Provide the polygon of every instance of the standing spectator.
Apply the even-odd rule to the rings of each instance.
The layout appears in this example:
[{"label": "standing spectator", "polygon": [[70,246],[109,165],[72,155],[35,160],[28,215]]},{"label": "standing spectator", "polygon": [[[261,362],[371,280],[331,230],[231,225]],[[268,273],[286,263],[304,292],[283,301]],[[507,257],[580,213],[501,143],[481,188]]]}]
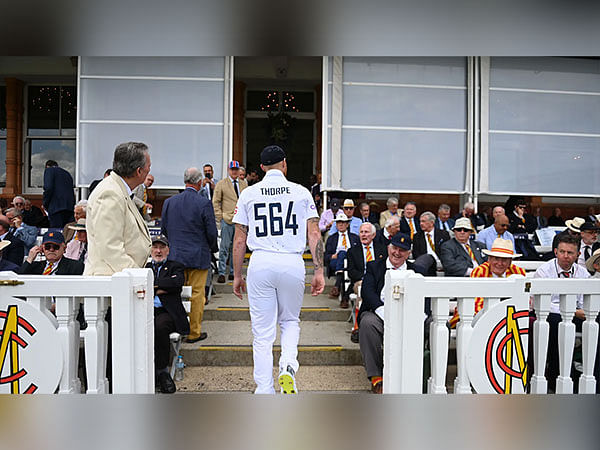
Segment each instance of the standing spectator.
[{"label": "standing spectator", "polygon": [[88,263],[85,268],[85,275],[111,275],[126,268],[140,268],[145,266],[150,251],[151,243],[148,227],[138,211],[131,197],[133,189],[143,182],[150,170],[151,162],[147,147],[144,143],[128,142],[117,145],[113,159],[113,171],[95,189],[88,201],[86,225],[88,244]]},{"label": "standing spectator", "polygon": [[446,276],[468,277],[475,268],[485,262],[485,257],[482,253],[482,249],[486,247],[478,242],[470,239],[470,234],[474,232],[473,226],[469,218],[462,217],[456,220],[454,228],[454,237],[441,245],[440,259],[444,268]]},{"label": "standing spectator", "polygon": [[47,228],[49,224],[48,222],[48,218],[42,211],[39,207],[33,205],[29,199],[25,199],[24,202],[23,218],[24,222],[29,225],[34,226],[38,228]]},{"label": "standing spectator", "polygon": [[204,178],[201,183],[202,190],[206,193],[205,197],[212,201],[216,184],[219,180],[214,177],[214,173],[212,165],[206,163],[203,167]]},{"label": "standing spectator", "polygon": [[143,183],[142,183],[132,190],[134,195],[133,200],[136,205],[142,216],[147,222],[151,220],[152,205],[149,201],[149,188],[153,185],[154,181],[154,176],[149,173],[146,177]]},{"label": "standing spectator", "polygon": [[313,176],[315,180],[310,180],[312,181],[311,188],[310,188],[313,199],[318,210],[321,211],[322,204],[321,203],[322,196],[321,191],[321,186],[322,180],[320,172]]},{"label": "standing spectator", "polygon": [[493,243],[497,238],[501,238],[505,240],[510,240],[514,248],[515,244],[513,235],[508,231],[509,225],[509,220],[507,216],[503,215],[497,216],[493,225],[484,229],[477,235],[476,240],[484,244],[487,249],[491,248]]},{"label": "standing spectator", "polygon": [[11,245],[11,241],[5,240],[0,240],[0,271],[11,271],[16,273],[20,273],[20,267],[16,264],[4,258],[3,257],[4,249],[10,245]]},{"label": "standing spectator", "polygon": [[[49,231],[44,234],[41,246],[36,246],[31,249],[26,259],[22,264],[20,271],[21,274],[42,275],[81,275],[84,270],[83,264],[77,261],[68,258],[64,256],[65,250],[64,238],[60,231]],[[43,253],[45,257],[45,261],[34,261],[39,253]]]},{"label": "standing spectator", "polygon": [[545,228],[548,226],[548,219],[544,216],[542,214],[542,210],[539,206],[535,208],[535,213],[534,217],[537,226],[536,229],[540,229]]},{"label": "standing spectator", "polygon": [[65,254],[66,257],[79,261],[84,264],[87,264],[88,254],[88,248],[86,226],[85,228],[86,218],[80,218],[75,225],[69,225],[70,231],[75,232],[76,234],[76,238],[67,243]]},{"label": "standing spectator", "polygon": [[[163,206],[161,222],[161,232],[170,242],[170,254],[172,259],[182,264],[185,268],[185,282],[192,287],[190,319],[190,332],[185,342],[192,343],[205,339],[208,333],[200,331],[205,302],[205,287],[212,254],[217,250],[217,231],[213,209],[210,201],[197,193],[201,188],[202,172],[193,166],[184,171],[185,190],[178,194],[166,200]],[[215,191],[215,200],[219,191],[219,185]]]},{"label": "standing spectator", "polygon": [[[93,191],[102,180],[98,179],[93,181],[92,182],[89,187],[88,197],[90,195]],[[103,177],[104,178],[108,177],[112,171],[111,167],[104,172]]]},{"label": "standing spectator", "polygon": [[0,214],[0,240],[10,240],[11,244],[4,252],[4,259],[12,262],[20,267],[23,262],[24,256],[24,244],[22,240],[10,233],[11,224],[6,216]]},{"label": "standing spectator", "polygon": [[595,212],[595,207],[593,206],[589,206],[587,210],[588,217],[587,215],[586,220],[587,221],[594,223],[597,221],[597,220]]},{"label": "standing spectator", "polygon": [[438,208],[438,215],[435,222],[435,228],[437,229],[444,230],[450,233],[454,225],[455,221],[453,218],[450,218],[451,209],[449,205],[445,204],[441,204]]},{"label": "standing spectator", "polygon": [[240,193],[247,187],[247,182],[238,180],[240,166],[238,161],[232,160],[228,166],[228,177],[218,182],[215,188],[213,201],[215,219],[220,226],[220,235],[221,239],[219,251],[218,276],[218,283],[226,283],[226,277],[229,273],[229,280],[233,280],[232,247],[235,227],[232,221]]},{"label": "standing spectator", "polygon": [[247,183],[248,181],[248,186],[254,185],[255,184],[260,181],[260,178],[257,169],[249,169],[246,178]]},{"label": "standing spectator", "polygon": [[6,212],[6,216],[11,226],[9,234],[19,238],[24,244],[24,257],[35,244],[38,234],[38,230],[36,227],[28,225],[23,222],[22,213],[18,210],[14,208],[9,208]]},{"label": "standing spectator", "polygon": [[407,202],[404,207],[404,215],[400,222],[400,231],[405,234],[408,234],[412,240],[415,234],[421,231],[420,224],[416,219],[417,209],[417,205],[413,202]]},{"label": "standing spectator", "polygon": [[565,221],[562,217],[562,213],[560,208],[554,208],[553,213],[548,219],[548,226],[565,226]]},{"label": "standing spectator", "polygon": [[379,224],[382,230],[385,226],[385,224],[390,217],[395,216],[400,217],[403,211],[398,209],[399,203],[398,199],[393,197],[389,197],[386,203],[388,209],[380,214]]},{"label": "standing spectator", "polygon": [[319,228],[322,234],[326,234],[331,229],[337,214],[340,209],[341,204],[340,200],[336,198],[332,198],[330,202],[330,208],[324,211],[321,215],[319,222]]},{"label": "standing spectator", "polygon": [[431,211],[426,211],[420,215],[420,226],[422,231],[416,233],[413,240],[412,257],[415,260],[427,254],[431,255],[435,261],[435,264],[430,264],[427,270],[427,275],[434,276],[437,274],[437,266],[441,266],[440,256],[442,244],[451,238],[448,232],[434,227],[436,217]]},{"label": "standing spectator", "polygon": [[481,229],[485,227],[485,219],[479,214],[475,213],[475,208],[473,202],[465,202],[464,206],[462,211],[452,218],[456,221],[462,217],[469,218],[472,224],[473,230],[476,231]]},{"label": "standing spectator", "polygon": [[75,205],[74,210],[74,221],[66,224],[63,230],[63,235],[65,239],[65,242],[69,243],[75,236],[75,230],[71,227],[77,224],[81,218],[86,218],[88,200],[82,199]]},{"label": "standing spectator", "polygon": [[239,170],[238,180],[243,181],[247,180],[246,179],[246,171],[245,167],[241,166],[240,165]]},{"label": "standing spectator", "polygon": [[73,220],[73,209],[75,202],[73,177],[66,170],[58,166],[57,162],[52,160],[48,160],[45,165],[44,179],[43,205],[48,213],[50,228],[63,228],[65,224]]}]

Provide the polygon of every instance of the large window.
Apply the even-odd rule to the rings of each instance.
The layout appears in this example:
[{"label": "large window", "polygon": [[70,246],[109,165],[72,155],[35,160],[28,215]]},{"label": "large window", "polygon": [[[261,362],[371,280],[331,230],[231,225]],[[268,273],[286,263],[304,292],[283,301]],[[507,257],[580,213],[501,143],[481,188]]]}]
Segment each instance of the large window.
[{"label": "large window", "polygon": [[29,86],[27,92],[27,139],[29,167],[28,187],[37,188],[43,187],[43,174],[46,160],[54,160],[74,177],[75,173],[75,156],[76,112],[77,105],[76,92],[76,86]]},{"label": "large window", "polygon": [[6,86],[0,86],[0,186],[5,186],[6,178],[6,136],[7,132],[6,127]]}]

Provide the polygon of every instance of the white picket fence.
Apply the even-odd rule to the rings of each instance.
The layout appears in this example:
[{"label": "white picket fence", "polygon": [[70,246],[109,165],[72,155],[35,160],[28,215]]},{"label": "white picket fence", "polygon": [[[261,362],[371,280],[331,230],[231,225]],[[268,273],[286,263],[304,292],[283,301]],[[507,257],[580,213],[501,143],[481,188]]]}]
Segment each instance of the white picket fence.
[{"label": "white picket fence", "polygon": [[[45,314],[57,327],[62,347],[63,369],[58,392],[62,394],[80,393],[82,384],[78,376],[79,351],[82,339],[85,352],[87,394],[109,393],[106,375],[108,328],[105,318],[107,308],[111,306],[112,326],[112,392],[117,394],[136,393],[154,393],[154,341],[153,318],[153,275],[151,269],[127,269],[112,276],[30,276],[26,275],[10,276],[11,280],[17,280],[23,284],[0,287],[0,295],[23,298]],[[84,307],[85,319],[88,325],[86,330],[80,332],[77,318],[80,302]],[[49,311],[53,298],[55,302],[55,316]]]},{"label": "white picket fence", "polygon": [[456,298],[460,319],[456,334],[457,376],[454,382],[454,393],[470,394],[472,390],[466,367],[467,352],[473,328],[475,297],[484,297],[484,307],[478,316],[505,298],[532,298],[537,317],[532,338],[534,342],[534,373],[531,380],[531,393],[542,394],[548,392],[544,372],[548,342],[549,324],[545,321],[550,311],[551,294],[560,294],[560,309],[562,320],[559,326],[559,349],[560,375],[557,380],[556,393],[573,393],[573,384],[570,374],[575,338],[575,326],[571,321],[575,313],[576,301],[575,294],[583,294],[586,320],[582,329],[583,374],[579,382],[579,393],[594,393],[596,380],[592,376],[598,337],[598,325],[595,320],[600,309],[600,280],[594,279],[580,280],[537,279],[514,276],[507,279],[478,279],[447,277],[424,277],[411,271],[388,271],[386,275],[385,295],[384,360],[384,393],[421,393],[423,380],[424,298],[431,297],[432,319],[430,326],[430,344],[431,376],[428,381],[428,393],[445,394],[449,340],[448,320],[449,316],[449,298]]}]

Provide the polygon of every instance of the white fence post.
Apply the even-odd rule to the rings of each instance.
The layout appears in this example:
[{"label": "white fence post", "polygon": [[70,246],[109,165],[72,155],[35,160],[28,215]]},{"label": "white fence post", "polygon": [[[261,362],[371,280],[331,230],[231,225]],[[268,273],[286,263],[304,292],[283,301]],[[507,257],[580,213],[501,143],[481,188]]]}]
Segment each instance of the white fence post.
[{"label": "white fence post", "polygon": [[549,335],[549,324],[547,320],[550,310],[551,294],[536,294],[534,297],[534,309],[536,313],[536,321],[534,322],[533,329],[534,369],[535,373],[532,376],[530,382],[531,386],[530,390],[532,394],[543,394],[547,393],[547,381],[544,374],[547,358],[547,354]]},{"label": "white fence post", "polygon": [[448,354],[448,347],[449,331],[447,325],[449,310],[449,298],[431,298],[432,317],[432,321],[430,325],[430,348],[431,376],[428,381],[428,393],[433,394],[447,394],[446,381]]},{"label": "white fence post", "polygon": [[597,346],[598,340],[599,326],[596,321],[600,308],[600,295],[584,295],[583,307],[586,319],[583,323],[582,328],[582,347],[583,373],[580,377],[579,382],[579,393],[594,394],[597,381],[593,375],[593,371],[596,358]]},{"label": "white fence post", "polygon": [[84,342],[87,382],[87,394],[99,394],[108,393],[108,381],[106,375],[107,341],[108,341],[107,328],[107,324],[105,320],[105,316],[107,309],[107,300],[103,297],[90,297],[84,303],[84,314],[87,325]]},{"label": "white fence post", "polygon": [[[77,372],[79,356],[79,325],[75,319],[75,302],[73,297],[56,297],[55,310],[58,323],[58,330],[63,350],[63,372],[60,383],[59,390],[59,394],[65,394],[80,393],[81,385],[77,376]],[[80,304],[77,303],[77,309]]]},{"label": "white fence post", "polygon": [[456,350],[457,358],[457,376],[454,383],[454,393],[461,394],[471,394],[472,392],[468,375],[466,361],[471,335],[473,330],[472,325],[474,314],[474,308],[475,298],[469,297],[467,298],[458,298],[458,311],[460,318],[457,328]]},{"label": "white fence post", "polygon": [[576,300],[575,295],[560,295],[560,311],[562,320],[558,326],[559,363],[560,373],[556,381],[556,394],[569,394],[573,393],[573,381],[570,376],[575,342],[575,325],[572,321],[576,307]]}]

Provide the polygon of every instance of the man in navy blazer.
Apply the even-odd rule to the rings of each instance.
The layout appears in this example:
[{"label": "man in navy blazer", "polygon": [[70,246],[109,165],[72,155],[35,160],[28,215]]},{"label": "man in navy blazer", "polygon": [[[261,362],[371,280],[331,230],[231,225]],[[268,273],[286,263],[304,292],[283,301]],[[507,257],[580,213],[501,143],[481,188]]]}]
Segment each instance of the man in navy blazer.
[{"label": "man in navy blazer", "polygon": [[43,205],[48,214],[50,228],[63,228],[65,224],[73,221],[73,211],[75,203],[73,178],[66,170],[58,166],[57,161],[49,160],[45,163],[43,194]]},{"label": "man in navy blazer", "polygon": [[437,217],[435,221],[435,229],[444,230],[450,233],[455,224],[455,220],[450,217],[451,209],[449,205],[445,204],[441,204],[438,209]]},{"label": "man in navy blazer", "polygon": [[[330,298],[337,298],[342,290],[344,262],[346,258],[347,252],[351,247],[360,245],[360,240],[358,235],[349,232],[348,230],[351,218],[347,217],[343,212],[339,211],[335,219],[336,226],[338,231],[328,237],[325,247],[324,261],[327,268],[327,272],[328,278],[336,274],[336,282],[330,293]],[[340,306],[348,308],[348,298],[341,300]]]},{"label": "man in navy blazer", "polygon": [[217,231],[213,207],[210,201],[197,193],[201,188],[202,172],[194,167],[190,167],[184,173],[185,190],[178,194],[166,200],[163,206],[161,222],[161,233],[168,238],[170,245],[170,258],[183,264],[185,268],[185,284],[192,286],[190,321],[190,333],[185,341],[191,343],[207,338],[207,333],[201,331],[201,323],[203,315],[205,300],[205,287],[208,271],[211,261],[211,254],[217,251]]}]

